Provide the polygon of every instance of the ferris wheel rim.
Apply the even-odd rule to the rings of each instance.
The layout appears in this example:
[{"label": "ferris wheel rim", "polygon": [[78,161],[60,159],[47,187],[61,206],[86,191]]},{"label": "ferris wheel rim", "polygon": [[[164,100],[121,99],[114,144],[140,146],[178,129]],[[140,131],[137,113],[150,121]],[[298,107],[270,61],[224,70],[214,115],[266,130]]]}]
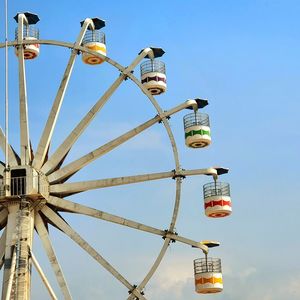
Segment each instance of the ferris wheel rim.
[{"label": "ferris wheel rim", "polygon": [[[180,169],[179,157],[176,142],[174,138],[173,133],[169,125],[167,118],[164,116],[163,111],[160,106],[155,99],[150,93],[139,81],[131,72],[125,75],[127,75],[140,89],[146,96],[150,101],[156,110],[161,119],[169,138],[172,147],[173,153],[173,158],[175,162],[176,171],[179,171]],[[121,72],[125,72],[126,68],[119,64],[117,62],[106,56],[104,56],[85,47],[81,46],[75,46],[74,44],[70,43],[53,40],[36,40],[32,41],[28,40],[24,40],[21,44],[39,44],[54,46],[61,46],[61,47],[88,53],[99,57],[104,60],[111,65],[116,68]],[[170,238],[166,237],[165,241],[162,246],[160,252],[152,266],[144,279],[139,286],[138,289],[142,290],[148,282],[157,269],[165,254],[169,244]],[[173,212],[170,224],[168,231],[173,232],[177,219],[179,207],[180,199],[180,195],[181,179],[176,177],[176,198],[174,202]],[[14,46],[19,46],[20,43],[17,41],[7,43],[9,47]],[[0,48],[4,48],[2,44],[0,44]],[[179,195],[177,190],[179,189]]]}]

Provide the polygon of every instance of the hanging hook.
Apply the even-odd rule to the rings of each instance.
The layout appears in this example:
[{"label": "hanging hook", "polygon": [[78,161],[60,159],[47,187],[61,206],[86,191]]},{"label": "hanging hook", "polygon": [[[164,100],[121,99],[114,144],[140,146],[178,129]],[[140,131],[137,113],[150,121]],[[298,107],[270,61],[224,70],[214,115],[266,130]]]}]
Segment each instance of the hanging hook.
[{"label": "hanging hook", "polygon": [[218,176],[219,175],[215,174],[213,176],[214,181],[215,195],[218,195],[217,186],[217,182]]}]

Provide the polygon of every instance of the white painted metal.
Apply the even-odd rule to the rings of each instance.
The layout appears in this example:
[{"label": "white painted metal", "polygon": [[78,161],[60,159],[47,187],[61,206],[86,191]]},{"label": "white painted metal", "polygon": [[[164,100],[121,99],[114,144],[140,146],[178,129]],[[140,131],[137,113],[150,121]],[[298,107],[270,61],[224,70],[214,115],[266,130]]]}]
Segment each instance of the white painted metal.
[{"label": "white painted metal", "polygon": [[48,232],[38,212],[35,217],[35,226],[39,236],[41,239],[42,243],[47,255],[54,272],[58,283],[60,287],[65,300],[72,300],[72,298],[68,287],[61,268],[58,261],[49,237]]},{"label": "white painted metal", "polygon": [[102,108],[111,96],[124,80],[127,76],[136,66],[148,53],[153,51],[149,48],[145,48],[137,57],[128,67],[122,70],[122,74],[115,81],[84,117],[73,130],[70,134],[54,153],[42,168],[42,173],[48,174],[52,171],[68,152],[79,137]]},{"label": "white painted metal", "polygon": [[83,249],[101,265],[119,281],[131,291],[140,299],[146,299],[139,292],[134,289],[134,286],[129,283],[115,268],[111,265],[92,247],[76,232],[62,219],[52,210],[48,206],[44,206],[41,211],[50,220],[67,235]]},{"label": "white painted metal", "polygon": [[[55,126],[60,110],[64,97],[72,72],[75,61],[78,54],[78,50],[73,49],[66,68],[54,101],[47,121],[38,146],[33,162],[33,166],[37,169],[41,168],[46,156],[50,142]],[[78,37],[75,43],[75,47],[81,45],[84,36],[89,26],[94,26],[92,19],[87,18],[84,22]]]},{"label": "white painted metal", "polygon": [[181,177],[193,175],[213,175],[218,172],[213,168],[208,168],[206,169],[184,170],[177,171],[179,172],[173,171],[165,172],[148,174],[129,176],[113,178],[96,180],[87,181],[70,183],[56,184],[50,186],[50,193],[61,194],[61,195],[81,192],[89,190],[107,187],[136,183],[140,182],[156,180],[160,179],[177,177]]},{"label": "white painted metal", "polygon": [[50,284],[43,271],[34,255],[31,250],[31,252],[30,253],[33,264],[41,278],[45,286],[49,293],[52,300],[56,300],[58,299],[55,294]]},{"label": "white painted metal", "polygon": [[[16,166],[18,165],[18,161],[16,156],[11,147],[8,143],[8,161],[10,166]],[[5,153],[6,143],[6,138],[1,127],[0,128],[0,146],[4,153]]]},{"label": "white painted metal", "polygon": [[20,112],[20,135],[21,157],[21,165],[27,165],[32,161],[31,152],[31,148],[29,135],[28,116],[27,98],[26,79],[25,70],[24,53],[24,49],[22,44],[23,38],[23,32],[24,24],[27,24],[27,17],[23,14],[18,14],[18,50],[19,72],[19,90]]}]

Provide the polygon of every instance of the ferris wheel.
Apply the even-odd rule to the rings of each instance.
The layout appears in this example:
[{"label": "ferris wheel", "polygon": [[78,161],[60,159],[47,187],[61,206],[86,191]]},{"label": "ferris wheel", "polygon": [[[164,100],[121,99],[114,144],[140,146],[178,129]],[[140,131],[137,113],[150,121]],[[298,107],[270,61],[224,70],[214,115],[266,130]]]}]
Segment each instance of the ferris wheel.
[{"label": "ferris wheel", "polygon": [[[101,30],[105,25],[104,21],[98,18],[88,18],[81,22],[81,28],[75,43],[39,39],[39,30],[35,26],[39,19],[36,14],[26,12],[17,14],[14,18],[18,24],[15,41],[0,43],[0,48],[14,47],[18,61],[19,83],[19,91],[20,153],[9,144],[8,131],[0,130],[0,145],[5,155],[5,161],[0,163],[0,223],[2,230],[0,241],[0,265],[3,271],[2,300],[29,300],[31,287],[31,264],[35,267],[52,299],[58,299],[34,254],[33,243],[34,230],[36,230],[53,270],[64,299],[73,299],[52,243],[47,226],[53,226],[70,238],[128,290],[129,296],[124,295],[125,299],[147,299],[144,288],[158,268],[171,242],[176,241],[199,249],[204,253],[204,257],[194,261],[195,289],[197,293],[216,293],[222,291],[223,285],[220,259],[208,257],[209,248],[220,245],[214,241],[195,241],[180,235],[175,230],[181,196],[181,187],[183,179],[189,176],[200,175],[212,176],[213,181],[203,186],[204,198],[204,208],[206,216],[212,218],[226,217],[231,214],[231,202],[229,184],[218,181],[218,176],[227,173],[228,169],[217,167],[187,170],[181,168],[176,142],[168,120],[173,115],[185,109],[192,110],[184,118],[185,145],[192,148],[202,148],[210,145],[211,141],[209,118],[207,114],[198,112],[208,104],[207,100],[197,98],[188,100],[168,110],[163,110],[154,97],[167,91],[165,64],[159,59],[164,53],[163,49],[151,47],[141,50],[132,63],[125,67],[107,56],[106,51],[105,35]],[[155,261],[138,284],[131,283],[105,258],[82,237],[63,219],[61,215],[69,213],[83,215],[148,233],[163,238],[162,247]],[[71,201],[68,196],[96,189],[128,185],[167,178],[174,181],[175,189],[175,197],[172,216],[167,229],[157,228]],[[162,123],[168,136],[172,150],[174,162],[174,169],[152,173],[76,182],[69,181],[74,174],[157,123]],[[74,145],[115,91],[127,79],[131,80],[142,93],[146,95],[156,111],[156,115],[134,128],[71,162],[64,164],[65,159]],[[72,50],[36,151],[32,148],[29,132],[29,120],[27,110],[27,85],[25,71],[25,62],[38,58],[41,45],[65,47]],[[77,55],[81,54],[82,62],[89,65],[111,64],[117,71],[117,78],[50,156],[49,149],[56,123]],[[133,74],[134,69],[140,64],[141,79],[137,79]]]}]

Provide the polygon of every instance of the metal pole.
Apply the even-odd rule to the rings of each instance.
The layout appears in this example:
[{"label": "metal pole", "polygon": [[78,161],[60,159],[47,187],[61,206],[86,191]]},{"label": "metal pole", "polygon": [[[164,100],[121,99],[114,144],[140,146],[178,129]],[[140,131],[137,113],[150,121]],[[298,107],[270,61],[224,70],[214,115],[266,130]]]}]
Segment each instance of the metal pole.
[{"label": "metal pole", "polygon": [[205,257],[206,267],[206,272],[209,272],[208,267],[208,255],[209,254],[205,253]]},{"label": "metal pole", "polygon": [[215,196],[216,195],[217,196],[218,195],[217,184],[217,176],[213,176],[214,180]]},{"label": "metal pole", "polygon": [[57,300],[57,298],[49,282],[44,273],[35,257],[32,252],[30,252],[31,258],[34,265],[42,280],[49,293],[52,300]]},{"label": "metal pole", "polygon": [[5,169],[8,170],[9,163],[8,160],[8,5],[7,0],[5,0],[5,134],[6,138],[5,145]]},{"label": "metal pole", "polygon": [[5,0],[5,136],[4,140],[5,145],[4,149],[5,155],[5,167],[4,178],[5,196],[11,195],[10,194],[10,182],[9,161],[9,143],[8,138],[9,140],[8,120],[9,116],[8,95],[8,5],[7,0]]}]

